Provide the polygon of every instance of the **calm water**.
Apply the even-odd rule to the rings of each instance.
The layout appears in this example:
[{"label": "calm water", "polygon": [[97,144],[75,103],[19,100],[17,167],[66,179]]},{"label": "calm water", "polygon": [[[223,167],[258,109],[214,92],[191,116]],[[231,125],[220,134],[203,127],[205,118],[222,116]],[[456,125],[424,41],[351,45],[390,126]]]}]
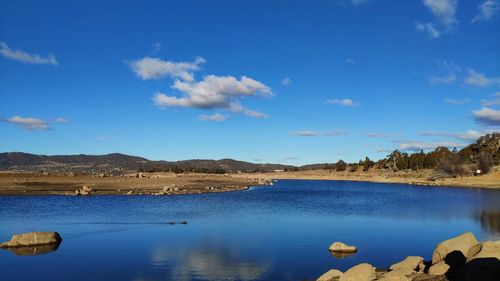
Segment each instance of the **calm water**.
[{"label": "calm water", "polygon": [[[480,239],[500,239],[500,192],[487,190],[423,187],[405,185],[350,182],[282,180],[271,187],[256,187],[244,192],[163,197],[143,196],[105,196],[83,197],[50,196],[22,197],[16,196],[0,197],[0,241],[9,240],[13,233],[36,231],[58,231],[64,239],[57,251],[35,256],[19,256],[5,250],[0,250],[0,280],[251,280],[291,280],[314,279],[330,268],[346,269],[359,262],[369,262],[378,267],[385,267],[409,255],[420,255],[429,259],[437,242],[470,230]],[[337,240],[358,246],[359,253],[342,258],[329,255],[328,246]],[[167,225],[167,221],[188,221],[187,225]]]}]

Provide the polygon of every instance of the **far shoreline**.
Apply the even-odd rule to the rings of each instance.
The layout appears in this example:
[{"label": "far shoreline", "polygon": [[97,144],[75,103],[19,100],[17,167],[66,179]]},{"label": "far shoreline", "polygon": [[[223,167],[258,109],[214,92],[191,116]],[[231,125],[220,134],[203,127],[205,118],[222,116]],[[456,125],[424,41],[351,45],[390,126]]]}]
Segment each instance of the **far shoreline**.
[{"label": "far shoreline", "polygon": [[241,191],[247,190],[253,186],[272,185],[273,180],[320,180],[396,184],[404,184],[420,186],[492,189],[500,189],[500,171],[493,171],[486,175],[457,178],[450,178],[433,181],[428,180],[431,170],[426,170],[415,172],[389,172],[385,171],[353,172],[337,172],[326,170],[311,170],[307,171],[294,171],[266,173],[246,173],[214,174],[186,173],[182,174],[166,173],[137,173],[140,177],[134,173],[123,176],[107,177],[99,177],[88,175],[73,176],[65,175],[48,175],[29,173],[0,172],[0,195],[75,195],[75,191],[87,186],[92,189],[91,195],[168,195],[198,194],[224,192]]}]

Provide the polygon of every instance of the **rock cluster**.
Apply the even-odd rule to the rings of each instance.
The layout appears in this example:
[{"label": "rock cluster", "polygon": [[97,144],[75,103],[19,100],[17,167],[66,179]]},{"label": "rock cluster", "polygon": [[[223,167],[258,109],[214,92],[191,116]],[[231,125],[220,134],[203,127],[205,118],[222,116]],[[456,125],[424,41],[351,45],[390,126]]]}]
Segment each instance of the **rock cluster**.
[{"label": "rock cluster", "polygon": [[[397,263],[393,264],[388,271],[380,272],[376,272],[374,267],[366,263],[355,266],[343,273],[335,269],[330,270],[316,280],[321,281],[370,281],[374,280],[387,281],[418,281],[422,280],[435,281],[457,280],[470,281],[500,281],[500,241],[492,242],[493,241],[478,242],[472,233],[468,232],[451,239],[442,242],[438,244],[433,253],[431,261],[425,263],[424,258],[417,256],[410,256]],[[330,252],[332,248],[342,250],[347,245],[337,242],[330,246]]]},{"label": "rock cluster", "polygon": [[80,196],[80,195],[87,196],[85,195],[90,195],[94,192],[93,189],[87,186],[84,186],[80,189],[75,190],[75,195]]},{"label": "rock cluster", "polygon": [[157,193],[153,193],[152,195],[156,195],[159,196],[173,194],[171,193],[176,192],[180,190],[179,187],[175,186],[175,184],[173,184],[163,187],[163,189]]}]

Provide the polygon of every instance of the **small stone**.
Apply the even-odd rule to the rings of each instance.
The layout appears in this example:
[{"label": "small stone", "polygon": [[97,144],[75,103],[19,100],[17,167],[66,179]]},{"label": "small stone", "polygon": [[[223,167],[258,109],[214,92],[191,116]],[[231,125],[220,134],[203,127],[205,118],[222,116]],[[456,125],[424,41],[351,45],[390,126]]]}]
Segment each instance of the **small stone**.
[{"label": "small stone", "polygon": [[330,252],[349,253],[353,253],[357,252],[357,248],[354,246],[349,246],[342,242],[335,242],[330,245],[329,250]]}]

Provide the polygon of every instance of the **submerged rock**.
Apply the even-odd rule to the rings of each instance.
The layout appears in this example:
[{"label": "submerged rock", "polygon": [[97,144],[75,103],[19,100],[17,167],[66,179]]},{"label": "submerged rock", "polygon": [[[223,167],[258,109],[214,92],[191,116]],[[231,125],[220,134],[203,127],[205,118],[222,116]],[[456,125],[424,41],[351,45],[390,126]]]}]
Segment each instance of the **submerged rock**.
[{"label": "submerged rock", "polygon": [[0,248],[28,247],[33,246],[48,245],[55,244],[59,244],[62,240],[60,236],[57,232],[29,232],[31,233],[15,234],[13,235],[10,241],[0,244]]},{"label": "submerged rock", "polygon": [[342,242],[335,242],[330,245],[329,250],[330,252],[345,253],[353,253],[357,252],[357,248],[354,246],[349,246]]},{"label": "submerged rock", "polygon": [[45,254],[52,252],[57,250],[60,244],[56,244],[42,245],[37,246],[15,247],[6,248],[8,251],[18,256],[33,256]]}]

